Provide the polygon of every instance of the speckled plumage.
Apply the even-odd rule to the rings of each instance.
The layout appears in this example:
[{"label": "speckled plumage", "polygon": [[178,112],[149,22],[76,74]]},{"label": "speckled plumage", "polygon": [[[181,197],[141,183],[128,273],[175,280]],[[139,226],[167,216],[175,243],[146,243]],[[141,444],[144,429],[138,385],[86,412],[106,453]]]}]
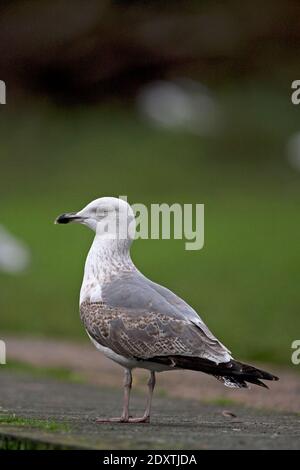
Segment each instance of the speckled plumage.
[{"label": "speckled plumage", "polygon": [[211,360],[217,363],[230,361],[231,357],[229,352],[213,335],[198,315],[189,305],[168,289],[151,281],[138,271],[130,257],[128,240],[103,240],[96,235],[86,261],[85,270],[80,297],[80,307],[81,317],[88,333],[97,343],[126,358],[144,359],[149,360],[157,356],[175,354],[195,356]]},{"label": "speckled plumage", "polygon": [[218,343],[214,340],[208,338],[202,330],[188,320],[173,317],[165,313],[154,312],[117,307],[111,307],[101,302],[83,302],[80,307],[81,318],[87,331],[92,338],[100,344],[129,359],[148,360],[155,360],[156,356],[182,355],[191,356],[198,356],[210,359],[214,356]]},{"label": "speckled plumage", "polygon": [[[170,290],[147,279],[135,266],[130,257],[130,247],[134,234],[131,226],[135,221],[132,209],[126,202],[113,198],[100,198],[90,203],[82,210],[76,213],[63,214],[57,218],[57,223],[79,222],[94,230],[96,234],[85,264],[84,276],[80,293],[80,316],[90,338],[97,348],[109,358],[125,367],[124,386],[124,403],[121,417],[109,419],[110,422],[149,422],[150,416],[152,396],[155,385],[155,372],[177,368],[201,371],[213,375],[229,387],[247,387],[247,382],[265,386],[261,380],[278,380],[273,375],[234,360],[226,347],[213,335],[194,309]],[[140,418],[132,418],[129,413],[129,403],[132,380],[131,370],[136,367],[150,369],[150,378],[148,383],[149,395],[144,415]],[[120,235],[119,228],[122,228],[122,233],[126,237]]]}]

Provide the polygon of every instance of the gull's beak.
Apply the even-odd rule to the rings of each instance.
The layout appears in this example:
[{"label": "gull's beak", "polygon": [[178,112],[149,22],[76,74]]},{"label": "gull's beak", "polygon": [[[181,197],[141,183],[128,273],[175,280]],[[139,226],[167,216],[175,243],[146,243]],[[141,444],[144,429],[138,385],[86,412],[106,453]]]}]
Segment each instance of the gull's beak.
[{"label": "gull's beak", "polygon": [[56,218],[55,223],[56,224],[66,224],[68,223],[82,220],[82,217],[81,217],[74,212],[72,213],[66,213],[62,214]]}]

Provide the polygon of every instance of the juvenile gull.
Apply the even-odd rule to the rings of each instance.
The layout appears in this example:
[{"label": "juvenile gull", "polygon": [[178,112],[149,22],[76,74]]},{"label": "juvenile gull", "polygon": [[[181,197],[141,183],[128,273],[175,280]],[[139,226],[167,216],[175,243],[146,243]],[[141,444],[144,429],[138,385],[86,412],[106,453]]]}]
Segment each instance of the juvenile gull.
[{"label": "juvenile gull", "polygon": [[[80,293],[80,316],[88,335],[95,346],[109,358],[125,368],[124,387],[124,402],[122,415],[118,418],[98,419],[97,422],[120,422],[141,423],[150,421],[151,404],[155,381],[155,372],[182,369],[200,371],[214,376],[228,387],[247,388],[247,382],[266,387],[260,379],[269,380],[279,380],[271,374],[234,360],[230,352],[210,331],[193,308],[168,289],[149,280],[135,267],[130,256],[130,247],[135,231],[135,220],[133,210],[124,200],[104,196],[92,202],[79,212],[63,214],[56,219],[56,223],[63,224],[74,222],[86,225],[95,232],[95,237],[86,260],[83,281]],[[142,417],[134,418],[129,415],[129,404],[132,381],[132,371],[135,367],[150,370],[149,393],[145,412]]]}]

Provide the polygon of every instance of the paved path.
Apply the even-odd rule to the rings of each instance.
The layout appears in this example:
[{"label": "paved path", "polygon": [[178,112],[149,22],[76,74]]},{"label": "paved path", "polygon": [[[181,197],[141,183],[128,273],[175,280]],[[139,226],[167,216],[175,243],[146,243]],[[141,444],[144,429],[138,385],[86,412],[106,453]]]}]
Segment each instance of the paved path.
[{"label": "paved path", "polygon": [[[247,405],[252,407],[273,409],[291,412],[300,412],[300,366],[291,366],[285,369],[263,364],[257,366],[272,372],[280,377],[280,381],[269,383],[270,391],[254,386],[249,390],[243,390],[229,389],[212,377],[201,373],[190,371],[175,371],[158,374],[157,381],[156,395],[163,394],[172,397],[185,398],[211,402],[228,400]],[[57,340],[30,338],[17,338],[6,335],[4,337],[7,347],[7,359],[8,363],[12,360],[18,361],[43,368],[62,367],[80,375],[87,383],[103,386],[120,387],[122,383],[123,373],[121,368],[98,352],[88,339],[83,343],[79,343]],[[134,374],[134,386],[144,393],[147,377],[146,372],[137,370]]]},{"label": "paved path", "polygon": [[[59,382],[47,379],[39,379],[15,373],[6,372],[1,368],[0,381],[0,418],[7,413],[26,418],[49,419],[68,425],[68,429],[59,429],[54,432],[50,432],[28,426],[14,426],[0,423],[0,446],[4,441],[4,435],[30,442],[42,442],[63,447],[103,449],[235,449],[300,449],[300,416],[293,413],[257,410],[238,405],[226,406],[226,412],[224,417],[224,407],[210,404],[204,404],[196,400],[172,398],[157,396],[154,405],[152,424],[127,425],[95,424],[96,416],[108,416],[115,415],[120,411],[121,391],[113,388],[89,385]],[[144,406],[144,397],[139,393],[134,395],[133,413],[141,413]],[[230,417],[228,412],[234,413],[236,417]]]}]

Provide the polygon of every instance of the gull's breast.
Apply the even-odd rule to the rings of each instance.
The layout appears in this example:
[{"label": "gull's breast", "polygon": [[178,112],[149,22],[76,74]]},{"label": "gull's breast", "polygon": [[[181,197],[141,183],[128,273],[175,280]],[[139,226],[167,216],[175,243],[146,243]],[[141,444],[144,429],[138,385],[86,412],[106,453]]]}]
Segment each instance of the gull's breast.
[{"label": "gull's breast", "polygon": [[101,302],[102,300],[102,291],[101,284],[98,282],[94,280],[94,281],[87,282],[83,282],[82,285],[80,292],[80,306],[84,301],[91,302]]}]

